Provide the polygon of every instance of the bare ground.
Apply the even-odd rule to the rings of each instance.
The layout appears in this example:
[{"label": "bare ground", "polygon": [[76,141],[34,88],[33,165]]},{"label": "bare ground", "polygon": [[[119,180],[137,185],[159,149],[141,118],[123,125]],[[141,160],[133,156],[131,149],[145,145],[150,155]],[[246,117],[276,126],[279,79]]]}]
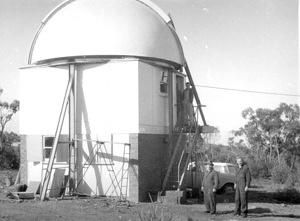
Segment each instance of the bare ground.
[{"label": "bare ground", "polygon": [[[217,215],[214,216],[204,213],[205,209],[202,202],[195,199],[188,199],[187,204],[182,205],[151,203],[138,203],[118,202],[113,199],[105,198],[72,198],[61,200],[51,199],[50,201],[42,202],[38,200],[30,200],[20,201],[8,199],[6,195],[8,188],[0,188],[0,220],[20,220],[24,221],[39,220],[96,220],[111,221],[118,220],[122,221],[129,220],[133,221],[140,220],[139,214],[146,218],[148,213],[154,214],[154,209],[159,216],[163,212],[166,217],[172,217],[172,220],[200,221],[211,220],[259,220],[300,220],[300,204],[297,200],[299,196],[287,197],[283,195],[279,195],[275,192],[274,187],[269,181],[259,182],[257,181],[249,193],[249,216],[245,219],[233,216],[234,205],[233,200],[234,194],[222,194],[217,196]],[[3,187],[3,177],[0,176],[0,187]]]}]

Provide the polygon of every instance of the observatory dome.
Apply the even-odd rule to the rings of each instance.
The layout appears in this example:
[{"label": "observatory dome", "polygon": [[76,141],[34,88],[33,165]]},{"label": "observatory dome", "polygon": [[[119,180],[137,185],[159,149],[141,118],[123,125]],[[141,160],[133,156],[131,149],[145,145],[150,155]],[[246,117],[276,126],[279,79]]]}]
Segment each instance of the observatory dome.
[{"label": "observatory dome", "polygon": [[128,57],[147,58],[175,64],[176,65],[182,65],[184,61],[181,45],[173,28],[169,25],[170,18],[158,7],[148,0],[68,0],[58,6],[46,16],[36,34],[31,47],[28,64],[45,63],[49,61],[80,57],[97,57],[101,58],[112,57]]}]

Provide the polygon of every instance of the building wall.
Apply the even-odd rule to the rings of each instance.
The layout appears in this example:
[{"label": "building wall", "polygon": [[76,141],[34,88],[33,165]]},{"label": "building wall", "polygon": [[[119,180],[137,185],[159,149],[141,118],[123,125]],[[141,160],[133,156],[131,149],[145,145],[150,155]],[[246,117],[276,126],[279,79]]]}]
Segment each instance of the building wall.
[{"label": "building wall", "polygon": [[162,78],[163,73],[167,76],[169,72],[168,69],[162,67],[156,66],[143,62],[139,62],[139,76],[138,74],[139,82],[139,132],[142,133],[159,134],[163,134],[168,133],[169,118],[168,111],[168,93],[162,93],[160,90],[160,85]]},{"label": "building wall", "polygon": [[[78,75],[76,121],[77,129],[76,134],[78,139],[83,140],[78,142],[78,157],[77,162],[79,186],[78,191],[86,194],[97,195],[116,195],[112,188],[107,165],[109,161],[105,162],[104,158],[113,160],[113,166],[118,180],[121,180],[120,173],[122,166],[128,167],[129,186],[128,186],[129,200],[138,201],[149,200],[148,193],[160,190],[163,179],[167,156],[169,152],[167,140],[168,124],[168,94],[161,93],[160,84],[163,72],[168,72],[168,69],[134,60],[132,61],[117,61],[100,64],[80,65],[76,68]],[[53,135],[55,130],[68,78],[68,70],[65,66],[61,68],[37,67],[35,68],[21,69],[21,127],[20,131],[24,136],[21,148],[23,152],[22,166],[24,173],[23,177],[27,182],[31,181],[40,180],[41,176],[43,157],[42,153],[43,135]],[[68,175],[68,163],[65,159],[56,168],[51,183],[56,187],[62,184],[64,175]],[[106,157],[100,156],[97,162],[93,159],[95,155],[95,140],[110,142],[112,138],[115,144],[112,146],[106,142],[107,153]],[[129,165],[123,162],[124,142],[131,144]],[[62,133],[67,135],[68,129],[68,113],[66,116]]]},{"label": "building wall", "polygon": [[162,185],[165,173],[165,163],[167,159],[167,151],[168,145],[167,140],[168,134],[138,134],[139,150],[138,156],[139,168],[139,201],[150,201],[149,194],[156,193],[161,190]]},{"label": "building wall", "polygon": [[121,61],[119,62],[110,62],[102,64],[88,65],[83,65],[78,67],[78,86],[77,91],[78,95],[77,114],[77,134],[82,134],[99,135],[99,139],[101,134],[122,133],[138,133],[138,127],[138,61]]},{"label": "building wall", "polygon": [[[31,67],[33,68],[20,69],[20,134],[29,135],[52,134],[55,132],[64,95],[67,86],[68,76],[68,72],[66,68],[40,67]],[[61,133],[67,133],[68,129],[68,117],[66,117],[64,127]]]}]

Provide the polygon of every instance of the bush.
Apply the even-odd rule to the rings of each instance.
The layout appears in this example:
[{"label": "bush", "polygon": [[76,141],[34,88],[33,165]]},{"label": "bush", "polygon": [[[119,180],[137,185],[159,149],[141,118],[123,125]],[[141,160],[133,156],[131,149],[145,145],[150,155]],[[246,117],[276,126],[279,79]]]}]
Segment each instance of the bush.
[{"label": "bush", "polygon": [[16,149],[10,146],[6,145],[2,152],[0,156],[0,169],[17,169],[19,168],[20,160],[20,156],[19,149]]},{"label": "bush", "polygon": [[284,189],[278,190],[274,193],[273,194],[273,199],[275,199],[281,202],[286,203],[294,203],[292,204],[300,203],[300,194],[296,189],[292,188],[286,188]]},{"label": "bush", "polygon": [[271,178],[274,183],[279,184],[285,184],[287,182],[291,182],[290,184],[294,183],[293,182],[293,174],[292,174],[290,169],[285,162],[281,162],[273,167],[271,174]]},{"label": "bush", "polygon": [[297,181],[297,176],[295,174],[291,173],[289,173],[288,177],[284,184],[289,188],[293,187]]}]

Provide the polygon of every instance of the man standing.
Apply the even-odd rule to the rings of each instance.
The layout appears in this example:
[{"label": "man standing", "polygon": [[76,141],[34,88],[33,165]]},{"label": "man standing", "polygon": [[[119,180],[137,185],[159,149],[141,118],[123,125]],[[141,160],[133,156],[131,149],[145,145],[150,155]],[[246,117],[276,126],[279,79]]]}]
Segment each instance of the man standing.
[{"label": "man standing", "polygon": [[183,92],[183,97],[184,115],[184,123],[188,124],[189,125],[193,124],[195,122],[194,119],[193,101],[194,95],[193,97],[193,92],[191,86],[189,82],[187,82],[186,85],[186,87]]},{"label": "man standing", "polygon": [[208,172],[205,173],[203,179],[201,190],[203,191],[204,197],[204,201],[206,208],[206,212],[211,214],[215,214],[216,212],[216,193],[217,187],[219,183],[219,177],[217,172],[213,170],[214,165],[213,162],[210,161],[208,167]]},{"label": "man standing", "polygon": [[235,193],[235,210],[234,215],[243,215],[241,216],[245,218],[247,217],[248,209],[248,190],[250,185],[251,179],[251,175],[248,166],[244,163],[242,158],[238,157],[240,158],[237,158],[237,162],[238,168],[236,172],[235,185],[234,183]]}]

